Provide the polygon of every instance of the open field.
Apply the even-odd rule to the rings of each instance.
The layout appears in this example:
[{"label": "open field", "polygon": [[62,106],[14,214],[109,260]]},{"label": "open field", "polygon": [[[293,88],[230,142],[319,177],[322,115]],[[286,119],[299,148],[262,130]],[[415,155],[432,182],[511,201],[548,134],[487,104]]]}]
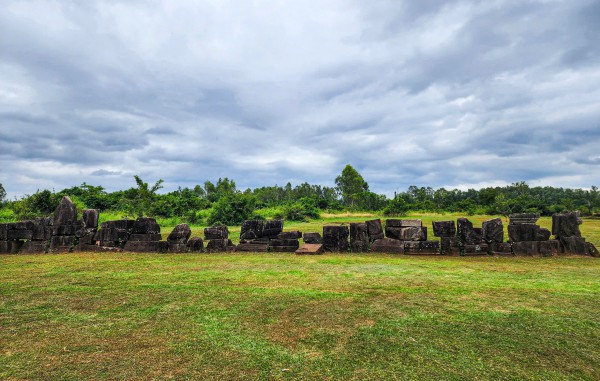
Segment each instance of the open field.
[{"label": "open field", "polygon": [[[289,254],[175,254],[75,253],[52,255],[0,255],[0,380],[45,380],[252,379],[370,379],[475,379],[600,380],[600,259],[588,257],[525,258],[471,257],[417,257],[376,254],[328,254],[321,256],[297,256]],[[286,230],[320,231],[322,224],[365,220],[364,216],[333,217],[311,223],[286,223]],[[600,220],[585,220],[582,233],[598,246]],[[431,220],[456,216],[421,216],[429,227]],[[548,226],[549,219],[541,219],[541,225]],[[199,227],[194,227],[194,235],[201,235]],[[470,218],[479,223],[485,216]]]}]

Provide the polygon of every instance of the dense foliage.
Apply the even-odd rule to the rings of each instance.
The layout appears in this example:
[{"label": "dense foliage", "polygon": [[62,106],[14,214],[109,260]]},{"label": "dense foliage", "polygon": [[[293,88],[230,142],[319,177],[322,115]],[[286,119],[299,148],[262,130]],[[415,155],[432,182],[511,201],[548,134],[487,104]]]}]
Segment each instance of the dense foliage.
[{"label": "dense foliage", "polygon": [[395,195],[391,198],[371,192],[368,184],[353,166],[347,165],[335,180],[336,187],[330,187],[303,183],[294,187],[290,183],[240,191],[233,180],[228,178],[220,179],[215,183],[207,181],[192,188],[180,188],[174,191],[161,194],[157,193],[162,187],[162,180],[158,180],[151,186],[134,175],[136,187],[108,193],[102,186],[90,185],[86,183],[59,191],[41,190],[14,200],[6,201],[4,187],[0,183],[0,222],[27,219],[51,214],[63,195],[69,195],[79,209],[92,208],[130,218],[146,215],[161,218],[175,218],[191,223],[236,225],[249,218],[282,218],[299,221],[319,218],[322,211],[372,211],[391,216],[406,214],[411,211],[423,212],[506,215],[517,212],[540,212],[543,216],[566,210],[580,210],[585,216],[600,211],[600,196],[597,187],[592,186],[590,190],[547,187],[531,187],[523,181],[506,186],[466,190],[410,186],[406,191]]}]

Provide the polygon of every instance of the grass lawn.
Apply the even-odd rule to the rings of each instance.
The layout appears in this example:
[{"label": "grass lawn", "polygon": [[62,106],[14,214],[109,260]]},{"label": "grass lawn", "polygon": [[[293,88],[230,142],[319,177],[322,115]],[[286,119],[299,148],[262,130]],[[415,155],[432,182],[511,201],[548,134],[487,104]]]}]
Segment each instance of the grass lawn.
[{"label": "grass lawn", "polygon": [[[588,257],[520,258],[474,257],[418,257],[375,254],[328,254],[321,256],[246,253],[202,254],[75,253],[51,255],[0,255],[0,380],[33,380],[268,379],[336,379],[375,380],[473,379],[600,380],[600,259]],[[286,223],[286,230],[320,231],[323,224],[365,220],[370,216],[333,216],[314,223]],[[582,226],[583,235],[600,247],[600,220],[586,220]],[[429,227],[433,221],[457,216],[419,216]],[[470,219],[478,224],[487,216],[475,216]],[[194,235],[201,235],[201,227],[193,227]],[[550,219],[540,219],[540,224],[547,227]],[[163,227],[164,236],[171,230]]]},{"label": "grass lawn", "polygon": [[136,380],[161,379],[374,379],[529,379],[600,380],[600,260],[589,257],[523,258],[437,258],[363,254],[329,255],[310,257],[281,254],[222,254],[206,255],[73,253],[60,255],[0,256],[0,380],[38,379],[43,380],[119,379]]}]

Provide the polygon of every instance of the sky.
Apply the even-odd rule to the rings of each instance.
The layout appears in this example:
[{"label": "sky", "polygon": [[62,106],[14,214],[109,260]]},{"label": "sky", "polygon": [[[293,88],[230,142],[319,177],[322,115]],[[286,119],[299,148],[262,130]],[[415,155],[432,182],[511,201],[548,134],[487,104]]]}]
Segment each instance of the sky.
[{"label": "sky", "polygon": [[360,0],[218,1],[67,0],[55,1],[4,0],[0,14],[0,181],[11,198],[33,193],[38,189],[61,189],[86,182],[113,190],[135,187],[134,174],[149,182],[165,180],[163,192],[229,177],[241,188],[305,183],[331,185],[347,163],[357,168],[374,192],[390,195],[411,185],[467,189],[504,185],[523,180],[532,185],[587,188],[600,184],[600,2],[596,0],[521,0],[443,1]]}]

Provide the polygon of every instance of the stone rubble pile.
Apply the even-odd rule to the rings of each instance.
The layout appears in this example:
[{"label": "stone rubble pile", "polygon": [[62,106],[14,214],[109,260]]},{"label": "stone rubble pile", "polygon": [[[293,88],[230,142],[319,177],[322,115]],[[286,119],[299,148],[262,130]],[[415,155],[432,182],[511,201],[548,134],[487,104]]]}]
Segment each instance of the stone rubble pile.
[{"label": "stone rubble pile", "polygon": [[69,197],[65,196],[61,200],[52,217],[0,224],[0,253],[61,253],[73,251],[112,251],[172,253],[231,252],[294,252],[298,254],[321,254],[325,252],[377,252],[398,254],[468,256],[479,255],[520,256],[589,255],[598,257],[600,254],[594,245],[583,238],[579,226],[583,222],[578,212],[559,213],[552,216],[552,231],[538,226],[539,213],[519,213],[510,215],[507,230],[509,240],[505,241],[504,228],[501,218],[496,218],[484,221],[481,227],[476,227],[466,218],[432,222],[433,235],[440,240],[428,240],[428,230],[419,219],[386,219],[384,228],[380,219],[345,224],[324,226],[321,234],[317,232],[283,231],[284,220],[247,220],[242,223],[240,235],[240,244],[236,246],[230,239],[227,226],[213,226],[204,229],[204,240],[200,237],[191,237],[192,231],[187,224],[177,225],[163,241],[160,227],[155,219],[147,217],[103,222],[98,229],[99,215],[98,210],[82,210],[82,219],[78,219],[77,209]]}]

